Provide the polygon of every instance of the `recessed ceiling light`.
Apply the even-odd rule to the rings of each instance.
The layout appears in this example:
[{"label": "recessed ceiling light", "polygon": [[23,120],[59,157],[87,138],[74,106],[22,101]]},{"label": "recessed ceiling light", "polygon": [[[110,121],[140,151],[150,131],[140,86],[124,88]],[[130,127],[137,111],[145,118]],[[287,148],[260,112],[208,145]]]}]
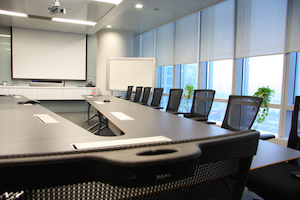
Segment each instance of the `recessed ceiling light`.
[{"label": "recessed ceiling light", "polygon": [[108,28],[112,28],[112,26],[110,25],[105,26]]},{"label": "recessed ceiling light", "polygon": [[93,0],[95,1],[104,2],[105,3],[116,4],[117,5],[123,1],[124,0]]},{"label": "recessed ceiling light", "polygon": [[135,7],[138,8],[143,8],[143,5],[141,4],[136,4]]},{"label": "recessed ceiling light", "polygon": [[14,16],[23,17],[27,17],[27,14],[23,13],[14,12],[2,10],[0,10],[0,14]]},{"label": "recessed ceiling light", "polygon": [[61,22],[71,23],[85,25],[95,26],[97,23],[97,22],[86,21],[76,20],[69,19],[59,18],[52,18],[52,21]]}]

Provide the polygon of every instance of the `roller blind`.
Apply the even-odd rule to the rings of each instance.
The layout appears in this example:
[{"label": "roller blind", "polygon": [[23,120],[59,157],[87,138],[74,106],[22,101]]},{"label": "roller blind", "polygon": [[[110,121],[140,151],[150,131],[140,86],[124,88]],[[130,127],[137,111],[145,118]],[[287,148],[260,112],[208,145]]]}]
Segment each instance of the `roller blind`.
[{"label": "roller blind", "polygon": [[198,55],[199,55],[198,48],[199,44],[198,40],[199,34],[198,30],[199,24],[199,12],[193,14],[183,18],[176,21],[175,36],[175,64],[197,63]]},{"label": "roller blind", "polygon": [[149,31],[143,34],[142,35],[142,57],[154,57],[154,30],[150,31]]},{"label": "roller blind", "polygon": [[174,47],[175,27],[175,22],[173,22],[158,28],[156,32],[156,50],[157,66],[173,65],[174,55]]},{"label": "roller blind", "polygon": [[287,52],[296,52],[300,51],[300,9],[300,0],[292,0],[291,3],[291,8],[289,22],[288,28],[287,47]]},{"label": "roller blind", "polygon": [[287,10],[287,0],[238,0],[237,3],[237,25],[236,48],[236,56],[237,58],[271,54],[284,53],[285,41],[286,16]]},{"label": "roller blind", "polygon": [[233,59],[234,55],[234,11],[235,13],[234,6],[234,0],[230,0],[217,5],[204,10],[201,13],[201,35],[200,44],[201,42],[200,51],[200,62],[208,61],[224,59]]}]

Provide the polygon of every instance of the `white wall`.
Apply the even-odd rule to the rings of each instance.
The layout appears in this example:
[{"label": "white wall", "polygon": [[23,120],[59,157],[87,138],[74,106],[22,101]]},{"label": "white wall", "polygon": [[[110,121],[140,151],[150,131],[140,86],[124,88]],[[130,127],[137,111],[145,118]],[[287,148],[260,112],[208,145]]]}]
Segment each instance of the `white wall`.
[{"label": "white wall", "polygon": [[106,61],[107,57],[132,57],[133,55],[134,34],[133,32],[118,30],[100,30],[98,33],[98,40],[97,57],[96,84],[99,88],[102,95],[110,95],[111,93],[112,92],[106,90]]}]

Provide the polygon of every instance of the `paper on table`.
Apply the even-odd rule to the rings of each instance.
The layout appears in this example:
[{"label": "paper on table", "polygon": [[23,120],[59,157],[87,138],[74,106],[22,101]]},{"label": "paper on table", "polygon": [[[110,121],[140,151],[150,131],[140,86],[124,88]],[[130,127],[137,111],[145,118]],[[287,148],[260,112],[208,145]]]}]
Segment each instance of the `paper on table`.
[{"label": "paper on table", "polygon": [[155,136],[151,137],[138,138],[128,139],[114,140],[108,141],[90,142],[85,143],[81,143],[71,144],[74,149],[78,150],[90,148],[110,147],[137,144],[151,143],[158,142],[163,142],[172,141],[171,139],[163,136]]},{"label": "paper on table", "polygon": [[43,123],[47,124],[48,123],[59,123],[59,122],[47,114],[34,114],[34,115],[37,119]]},{"label": "paper on table", "polygon": [[92,96],[86,96],[86,98],[95,98]]},{"label": "paper on table", "polygon": [[93,101],[97,104],[106,104],[104,102],[100,101]]},{"label": "paper on table", "polygon": [[14,98],[23,98],[20,96],[14,96]]},{"label": "paper on table", "polygon": [[127,115],[121,112],[112,112],[110,113],[119,119],[122,120],[134,120],[134,119]]}]

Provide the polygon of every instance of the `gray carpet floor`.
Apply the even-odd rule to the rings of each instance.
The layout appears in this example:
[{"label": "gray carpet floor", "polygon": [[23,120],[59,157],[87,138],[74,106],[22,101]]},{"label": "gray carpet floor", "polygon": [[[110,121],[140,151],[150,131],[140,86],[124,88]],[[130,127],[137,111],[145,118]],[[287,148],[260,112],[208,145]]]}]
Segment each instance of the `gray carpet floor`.
[{"label": "gray carpet floor", "polygon": [[[95,117],[89,121],[89,124],[87,124],[87,113],[85,112],[79,112],[65,113],[61,112],[63,113],[56,113],[59,115],[78,125],[79,126],[84,128],[87,129],[98,122],[98,117]],[[242,200],[263,200],[263,199],[253,192],[250,191],[246,188],[245,188]],[[94,134],[91,132],[93,132],[97,131],[98,127],[95,128],[90,130],[91,134]],[[90,113],[90,117],[94,116],[95,112],[94,114],[92,110]]]}]

